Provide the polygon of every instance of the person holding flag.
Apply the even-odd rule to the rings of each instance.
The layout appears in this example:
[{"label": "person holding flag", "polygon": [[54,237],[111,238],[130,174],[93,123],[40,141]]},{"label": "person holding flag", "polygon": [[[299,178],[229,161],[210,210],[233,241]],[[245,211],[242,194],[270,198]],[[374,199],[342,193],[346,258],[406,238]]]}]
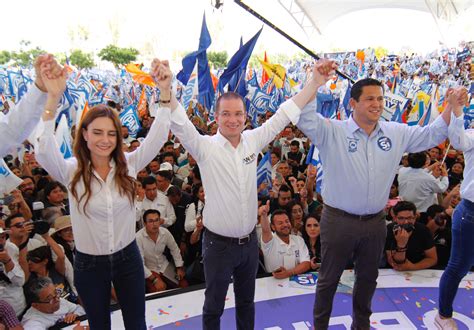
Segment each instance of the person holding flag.
[{"label": "person holding flag", "polygon": [[233,280],[236,305],[236,329],[253,329],[255,317],[254,293],[258,262],[258,250],[256,230],[257,218],[257,155],[287,125],[299,115],[300,109],[308,103],[314,94],[312,88],[321,86],[326,83],[333,72],[333,62],[326,60],[319,61],[315,66],[311,83],[290,100],[283,104],[271,119],[258,128],[244,131],[246,116],[245,102],[239,94],[228,92],[221,95],[216,102],[215,118],[218,126],[218,133],[213,136],[201,136],[187,116],[185,111],[177,101],[171,89],[172,76],[168,62],[154,59],[151,72],[160,90],[160,99],[158,107],[172,108],[171,129],[199,165],[206,197],[206,206],[203,212],[203,223],[205,228],[203,239],[203,258],[206,287],[202,323],[203,329],[219,329],[229,283]]},{"label": "person holding flag", "polygon": [[464,129],[464,123],[462,107],[452,110],[458,118],[452,119],[448,128],[449,138],[452,146],[458,150],[463,151],[466,163],[463,182],[462,182],[460,191],[462,200],[455,208],[452,218],[452,242],[450,259],[440,281],[439,292],[439,312],[435,318],[435,326],[439,329],[457,329],[457,325],[453,318],[453,304],[459,284],[463,278],[474,265],[474,129]]},{"label": "person holding flag", "polygon": [[43,112],[46,101],[46,96],[47,90],[40,74],[40,67],[46,67],[52,70],[59,70],[57,62],[51,54],[39,55],[35,61],[34,66],[36,73],[36,78],[34,83],[18,104],[10,111],[5,120],[0,122],[0,157],[4,157],[10,149],[22,143],[27,138],[38,123]]},{"label": "person holding flag", "polygon": [[[350,103],[353,113],[349,119],[343,121],[329,120],[316,113],[314,104],[308,105],[302,112],[297,125],[319,150],[324,174],[324,183],[322,189],[324,204],[320,225],[321,231],[321,265],[316,292],[314,311],[314,329],[327,329],[332,309],[332,302],[342,273],[352,256],[356,277],[353,295],[353,318],[352,329],[370,329],[371,302],[377,283],[378,269],[386,238],[386,229],[384,208],[388,199],[390,188],[404,152],[415,152],[426,150],[443,142],[446,138],[452,109],[462,106],[466,93],[462,87],[451,92],[447,108],[440,117],[428,126],[422,127],[390,122],[379,121],[384,109],[383,83],[375,79],[367,78],[358,81],[352,86]],[[406,246],[398,246],[396,250],[405,251]],[[313,93],[317,92],[317,86],[314,86]]]},{"label": "person holding flag", "polygon": [[146,329],[145,316],[145,279],[142,259],[135,238],[135,226],[136,214],[135,206],[136,190],[135,181],[137,173],[149,163],[167,140],[170,122],[170,109],[160,109],[154,122],[146,138],[134,152],[124,153],[122,149],[123,139],[120,120],[115,110],[105,105],[94,106],[85,114],[76,130],[73,148],[73,156],[65,160],[54,137],[55,114],[59,100],[65,91],[67,76],[64,70],[52,70],[42,66],[41,76],[48,92],[48,97],[43,115],[44,129],[35,146],[36,158],[51,176],[68,188],[70,207],[70,214],[74,235],[76,251],[74,266],[74,282],[87,315],[89,324],[92,329],[107,329],[111,328],[110,309],[111,283],[113,283],[122,311],[125,329]]}]

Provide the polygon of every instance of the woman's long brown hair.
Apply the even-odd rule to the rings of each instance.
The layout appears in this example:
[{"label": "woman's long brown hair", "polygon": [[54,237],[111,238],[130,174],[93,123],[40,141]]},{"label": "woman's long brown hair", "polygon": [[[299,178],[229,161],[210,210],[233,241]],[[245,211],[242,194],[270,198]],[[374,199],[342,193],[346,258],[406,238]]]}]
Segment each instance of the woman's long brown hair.
[{"label": "woman's long brown hair", "polygon": [[[78,203],[79,206],[85,199],[82,209],[87,216],[86,207],[91,197],[91,184],[93,179],[98,180],[94,177],[91,159],[91,154],[83,135],[83,129],[87,130],[88,126],[97,118],[106,117],[111,119],[115,128],[117,136],[115,149],[111,152],[111,158],[116,162],[116,170],[114,180],[119,190],[120,195],[127,196],[133,206],[135,195],[134,179],[128,175],[128,171],[126,159],[122,149],[123,139],[121,131],[121,123],[115,110],[105,105],[99,105],[89,108],[76,131],[73,148],[73,153],[77,160],[77,169],[74,174],[70,186],[71,193]],[[80,197],[77,192],[77,185],[80,180],[84,182],[85,190]]]}]

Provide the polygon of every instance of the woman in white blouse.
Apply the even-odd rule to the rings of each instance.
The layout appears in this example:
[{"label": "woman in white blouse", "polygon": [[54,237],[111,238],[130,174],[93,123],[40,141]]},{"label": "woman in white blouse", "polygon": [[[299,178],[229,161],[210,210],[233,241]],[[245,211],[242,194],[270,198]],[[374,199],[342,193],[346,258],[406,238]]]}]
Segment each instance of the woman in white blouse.
[{"label": "woman in white blouse", "polygon": [[64,70],[43,66],[41,73],[48,90],[48,96],[43,118],[45,128],[36,146],[36,157],[49,174],[68,188],[72,224],[77,252],[74,265],[74,281],[88,318],[91,329],[107,329],[111,327],[109,308],[112,282],[122,310],[124,324],[127,329],[145,329],[145,289],[143,264],[135,239],[135,202],[136,194],[134,184],[137,172],[143,168],[158,154],[168,135],[170,114],[168,109],[161,108],[146,138],[138,149],[133,152],[125,154],[122,149],[121,123],[115,110],[105,105],[94,106],[84,115],[76,132],[73,149],[74,157],[64,160],[54,136],[55,110],[66,86],[67,77]]}]

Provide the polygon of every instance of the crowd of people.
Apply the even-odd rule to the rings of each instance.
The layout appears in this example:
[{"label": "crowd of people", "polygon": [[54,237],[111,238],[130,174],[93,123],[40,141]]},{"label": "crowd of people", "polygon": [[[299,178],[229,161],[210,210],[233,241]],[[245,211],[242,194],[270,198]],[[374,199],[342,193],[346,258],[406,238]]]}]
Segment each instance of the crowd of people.
[{"label": "crowd of people", "polygon": [[[237,308],[237,328],[246,329],[253,323],[255,278],[258,272],[282,279],[310,271],[320,271],[316,297],[315,328],[326,328],[331,312],[330,304],[343,269],[356,269],[359,292],[354,292],[355,326],[366,329],[378,269],[387,267],[399,271],[426,269],[445,269],[452,254],[455,209],[461,201],[461,187],[465,173],[465,139],[447,142],[448,131],[458,138],[463,128],[454,126],[461,115],[453,110],[467,104],[467,92],[460,87],[447,93],[448,109],[428,127],[410,127],[400,124],[379,122],[385,85],[370,77],[352,89],[351,100],[354,120],[330,122],[316,114],[313,101],[316,91],[331,78],[337,65],[329,60],[318,62],[304,88],[274,114],[269,113],[264,124],[254,130],[245,115],[244,100],[236,93],[226,93],[217,101],[216,121],[207,123],[179,104],[171,88],[172,74],[166,61],[154,60],[151,73],[160,90],[160,98],[141,119],[142,128],[134,139],[118,119],[119,106],[95,106],[88,111],[72,135],[74,157],[65,160],[54,138],[56,108],[66,85],[67,72],[50,56],[41,56],[36,63],[37,77],[34,85],[15,110],[19,113],[37,108],[33,122],[41,116],[45,126],[37,141],[28,141],[35,147],[21,157],[9,157],[9,170],[22,180],[18,187],[2,200],[0,231],[0,323],[7,328],[46,328],[60,322],[70,323],[86,313],[92,328],[110,328],[109,308],[112,301],[120,303],[126,328],[144,328],[144,295],[206,282],[203,325],[207,329],[219,329],[227,288],[233,277]],[[318,147],[324,167],[323,191],[315,192],[318,169],[309,162],[311,141]],[[271,183],[256,184],[256,166],[266,152],[271,152]],[[21,129],[19,123],[4,134],[13,140],[22,142],[30,133]],[[9,140],[4,140],[2,131],[2,157],[7,156]],[[453,309],[445,308],[441,316],[449,320]]]}]

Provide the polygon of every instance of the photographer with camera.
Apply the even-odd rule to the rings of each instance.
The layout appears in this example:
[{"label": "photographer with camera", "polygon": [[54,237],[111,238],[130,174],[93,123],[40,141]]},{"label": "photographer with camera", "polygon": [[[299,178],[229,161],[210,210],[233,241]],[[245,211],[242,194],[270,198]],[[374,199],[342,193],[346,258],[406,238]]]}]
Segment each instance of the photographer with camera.
[{"label": "photographer with camera", "polygon": [[427,269],[437,264],[437,254],[433,239],[430,232],[423,224],[416,222],[417,216],[417,211],[416,207],[413,203],[406,201],[400,201],[393,207],[394,221],[387,226],[387,237],[385,247],[386,254],[388,262],[393,269],[401,271]]}]

